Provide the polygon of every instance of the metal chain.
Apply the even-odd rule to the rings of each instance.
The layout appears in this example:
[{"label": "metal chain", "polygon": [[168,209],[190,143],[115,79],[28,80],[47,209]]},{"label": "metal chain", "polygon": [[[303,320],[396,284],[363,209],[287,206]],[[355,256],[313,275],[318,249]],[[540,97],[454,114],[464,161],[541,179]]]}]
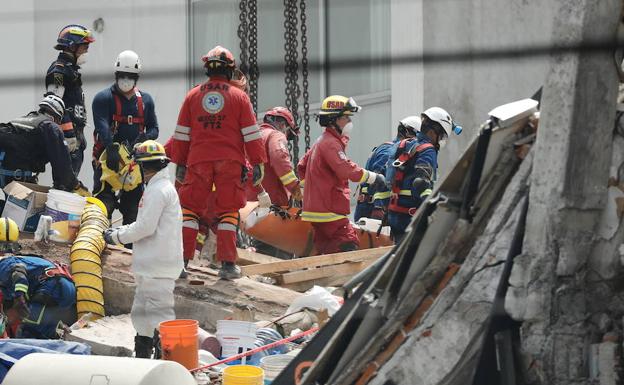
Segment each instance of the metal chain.
[{"label": "metal chain", "polygon": [[[284,0],[284,26],[285,30],[284,37],[285,42],[284,46],[285,52],[285,90],[286,98],[285,102],[286,106],[291,112],[296,123],[299,124],[298,101],[301,92],[298,83],[298,44],[297,37],[298,33],[297,26],[297,19],[298,9],[296,0]],[[289,148],[291,152],[294,163],[298,162],[299,153],[298,138],[295,138]]]},{"label": "metal chain", "polygon": [[237,30],[237,34],[239,39],[240,57],[240,62],[239,69],[245,74],[247,74],[249,68],[248,57],[248,42],[249,30],[247,20],[248,19],[247,12],[247,0],[240,0],[239,3],[239,25]]},{"label": "metal chain", "polygon": [[305,0],[301,0],[300,3],[301,29],[301,41],[302,63],[303,107],[304,105],[303,118],[305,141],[305,152],[310,148],[310,135],[309,98],[308,61],[307,54],[308,56],[307,27],[307,21]]},{"label": "metal chain", "polygon": [[257,0],[248,0],[249,22],[249,64],[250,98],[255,112],[257,113],[258,109],[258,95],[259,73],[257,58],[258,53],[257,46]]}]

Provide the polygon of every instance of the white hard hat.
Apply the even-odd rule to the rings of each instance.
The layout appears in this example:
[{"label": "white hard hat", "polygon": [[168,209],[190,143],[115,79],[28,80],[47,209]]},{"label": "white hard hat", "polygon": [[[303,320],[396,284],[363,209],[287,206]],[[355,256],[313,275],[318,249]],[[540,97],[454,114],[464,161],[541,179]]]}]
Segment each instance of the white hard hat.
[{"label": "white hard hat", "polygon": [[431,107],[422,113],[421,116],[425,116],[431,120],[440,124],[444,130],[448,138],[450,135],[453,131],[453,125],[454,127],[453,121],[449,113],[445,110],[439,107]]},{"label": "white hard hat", "polygon": [[406,127],[407,127],[411,128],[414,132],[419,132],[420,130],[422,120],[421,117],[417,116],[409,116],[400,120],[400,124]]},{"label": "white hard hat", "polygon": [[65,111],[65,106],[64,102],[61,97],[60,97],[55,94],[51,93],[47,95],[40,101],[39,106],[41,108],[43,108],[50,113],[60,120],[62,119]]},{"label": "white hard hat", "polygon": [[120,72],[133,73],[138,74],[141,70],[141,63],[138,54],[131,50],[127,50],[122,52],[118,55],[117,59],[114,64],[115,72]]}]

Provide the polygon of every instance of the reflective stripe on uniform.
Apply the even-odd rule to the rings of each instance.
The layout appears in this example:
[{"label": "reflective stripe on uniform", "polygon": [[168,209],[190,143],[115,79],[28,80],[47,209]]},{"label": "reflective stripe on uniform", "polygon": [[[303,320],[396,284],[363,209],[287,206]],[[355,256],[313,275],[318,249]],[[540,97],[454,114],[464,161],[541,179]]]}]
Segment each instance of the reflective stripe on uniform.
[{"label": "reflective stripe on uniform", "polygon": [[378,200],[387,199],[391,197],[391,191],[386,191],[384,192],[378,192],[373,195],[373,199],[376,200]]},{"label": "reflective stripe on uniform", "polygon": [[24,293],[27,293],[29,288],[29,286],[25,284],[17,283],[14,288],[15,291],[20,291]]},{"label": "reflective stripe on uniform", "polygon": [[427,196],[432,194],[432,189],[426,189],[420,194],[420,198],[421,197]]},{"label": "reflective stripe on uniform", "polygon": [[177,125],[175,131],[181,133],[186,134],[190,134],[190,127],[183,126],[179,125]]},{"label": "reflective stripe on uniform", "polygon": [[229,223],[222,222],[218,224],[217,229],[217,230],[228,231],[236,232],[237,230],[237,226],[233,224]]},{"label": "reflective stripe on uniform", "polygon": [[303,211],[301,215],[302,220],[310,222],[331,222],[339,220],[347,217],[343,215],[332,213],[323,213],[315,212]]},{"label": "reflective stripe on uniform", "polygon": [[368,179],[370,174],[369,175],[369,171],[365,170],[363,170],[363,173],[361,178],[358,183],[362,183]]},{"label": "reflective stripe on uniform", "polygon": [[400,190],[399,193],[399,195],[406,196],[412,196],[412,194],[411,190]]},{"label": "reflective stripe on uniform", "polygon": [[367,194],[368,192],[368,187],[366,186],[367,187],[362,187],[361,189],[361,193]]},{"label": "reflective stripe on uniform", "polygon": [[244,138],[244,142],[250,142],[252,141],[261,139],[262,137],[261,133],[258,131],[255,132],[247,135],[244,135],[243,140]]},{"label": "reflective stripe on uniform", "polygon": [[297,178],[294,172],[292,170],[287,173],[281,176],[280,177],[280,181],[281,181],[283,185],[287,185],[297,180]]},{"label": "reflective stripe on uniform", "polygon": [[199,229],[199,217],[193,211],[186,209],[182,208],[183,220],[183,227],[184,227],[197,230]]}]

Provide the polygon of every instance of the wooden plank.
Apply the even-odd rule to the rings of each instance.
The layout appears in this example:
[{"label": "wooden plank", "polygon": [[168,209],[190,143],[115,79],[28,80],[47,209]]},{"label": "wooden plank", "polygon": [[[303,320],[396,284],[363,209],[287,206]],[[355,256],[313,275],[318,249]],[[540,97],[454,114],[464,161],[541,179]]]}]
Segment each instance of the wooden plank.
[{"label": "wooden plank", "polygon": [[306,281],[299,282],[290,284],[283,284],[279,286],[281,287],[300,292],[304,292],[308,290],[314,286],[320,286],[324,287],[333,286],[341,286],[354,276],[352,273],[347,275],[337,276],[328,277]]},{"label": "wooden plank", "polygon": [[343,275],[354,274],[359,272],[374,262],[374,258],[359,262],[351,262],[335,265],[325,266],[307,270],[303,270],[292,272],[282,274],[280,280],[279,279],[280,284],[288,284],[322,278]]},{"label": "wooden plank", "polygon": [[306,268],[310,268],[337,264],[350,261],[355,262],[379,258],[381,256],[392,249],[392,245],[378,248],[331,254],[293,259],[291,260],[280,260],[276,262],[245,266],[241,268],[243,274],[248,276],[275,272],[292,271]]},{"label": "wooden plank", "polygon": [[243,249],[237,248],[238,256],[237,264],[244,265],[265,264],[283,261],[282,259],[277,258],[267,255],[252,251],[248,249]]}]

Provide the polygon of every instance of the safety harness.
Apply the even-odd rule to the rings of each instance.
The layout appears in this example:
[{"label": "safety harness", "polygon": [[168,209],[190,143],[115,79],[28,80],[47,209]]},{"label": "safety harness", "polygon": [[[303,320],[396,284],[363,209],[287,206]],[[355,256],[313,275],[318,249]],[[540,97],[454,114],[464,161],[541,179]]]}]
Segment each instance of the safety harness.
[{"label": "safety harness", "polygon": [[6,154],[4,151],[0,151],[0,188],[4,188],[6,185],[6,178],[8,177],[18,181],[28,178],[38,175],[30,171],[27,171],[19,169],[15,170],[9,170],[2,167],[3,162]]},{"label": "safety harness", "polygon": [[[115,112],[112,117],[113,122],[111,127],[113,139],[116,134],[120,124],[126,124],[130,125],[137,124],[139,127],[139,135],[143,134],[145,130],[144,107],[142,96],[139,90],[135,86],[134,90],[137,101],[137,108],[138,116],[128,115],[122,115],[122,101],[119,95],[114,92],[112,93],[115,105]],[[93,150],[93,159],[97,162],[99,157],[105,149],[103,143],[97,139],[97,134],[94,133],[95,144]]]},{"label": "safety harness", "polygon": [[45,269],[42,275],[40,275],[39,280],[41,282],[51,278],[59,277],[63,277],[68,279],[73,282],[73,277],[67,264],[58,263],[53,261],[54,266],[49,267]]},{"label": "safety harness", "polygon": [[[399,195],[409,195],[401,190],[406,174],[406,169],[405,164],[418,156],[427,149],[435,148],[433,144],[429,143],[423,143],[413,147],[410,151],[406,151],[406,146],[410,139],[403,139],[399,144],[395,156],[395,160],[392,165],[396,170],[392,183],[391,196],[389,204],[389,210],[410,215],[414,215],[418,207],[404,207],[399,205]],[[411,189],[408,194],[411,195]]]}]

